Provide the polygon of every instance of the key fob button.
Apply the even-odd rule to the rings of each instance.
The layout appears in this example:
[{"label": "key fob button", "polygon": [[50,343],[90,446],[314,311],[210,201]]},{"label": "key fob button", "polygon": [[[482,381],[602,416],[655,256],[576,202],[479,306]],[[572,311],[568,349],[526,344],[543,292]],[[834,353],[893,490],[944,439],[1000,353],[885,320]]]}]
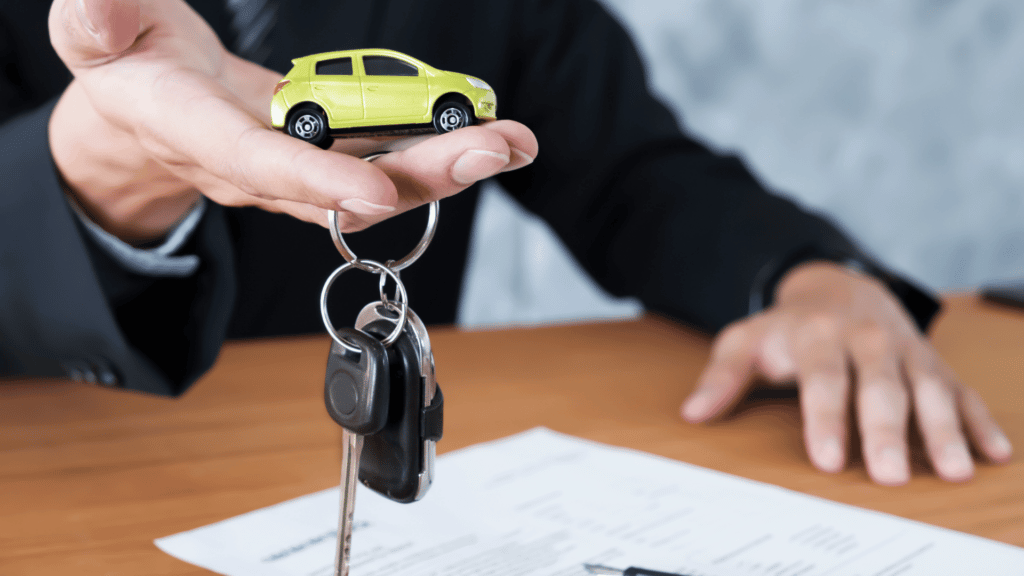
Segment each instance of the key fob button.
[{"label": "key fob button", "polygon": [[351,416],[355,411],[359,402],[359,389],[357,384],[353,377],[346,371],[338,370],[331,376],[332,384],[328,391],[328,402],[336,413],[343,416]]},{"label": "key fob button", "polygon": [[333,420],[347,430],[360,435],[373,434],[383,429],[388,420],[390,396],[390,375],[387,351],[380,340],[360,330],[352,328],[338,330],[338,335],[353,346],[361,350],[358,354],[347,350],[335,341],[328,357],[325,381],[324,399],[327,410]]}]

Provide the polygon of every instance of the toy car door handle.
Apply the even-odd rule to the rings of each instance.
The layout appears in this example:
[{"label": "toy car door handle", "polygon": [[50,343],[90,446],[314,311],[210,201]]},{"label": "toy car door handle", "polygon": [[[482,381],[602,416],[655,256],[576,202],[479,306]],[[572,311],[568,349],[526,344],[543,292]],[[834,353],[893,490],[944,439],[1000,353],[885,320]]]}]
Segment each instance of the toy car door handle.
[{"label": "toy car door handle", "polygon": [[375,86],[369,86],[368,85],[367,90],[372,91],[377,91],[379,87]]}]

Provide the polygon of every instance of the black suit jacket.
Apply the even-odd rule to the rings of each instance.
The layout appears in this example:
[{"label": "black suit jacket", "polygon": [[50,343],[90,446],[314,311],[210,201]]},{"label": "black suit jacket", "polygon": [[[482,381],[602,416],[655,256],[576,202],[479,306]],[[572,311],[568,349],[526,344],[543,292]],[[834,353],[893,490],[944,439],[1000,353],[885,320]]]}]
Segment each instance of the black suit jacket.
[{"label": "black suit jacket", "polygon": [[[643,67],[626,33],[603,9],[590,0],[461,1],[457,0],[282,1],[268,43],[273,49],[264,65],[285,73],[292,57],[358,47],[387,47],[411,54],[437,67],[482,77],[497,90],[499,117],[515,119],[532,128],[540,141],[540,155],[530,167],[497,178],[520,203],[549,222],[585,268],[612,294],[638,296],[647,308],[711,332],[750,312],[751,293],[767,290],[788,266],[809,258],[869,260],[828,221],[764,190],[737,158],[717,155],[681,132],[671,113],[649,94]],[[3,373],[64,374],[156,393],[179,394],[211,365],[224,337],[251,337],[322,331],[317,295],[328,273],[342,262],[324,229],[260,210],[211,207],[185,251],[201,256],[200,272],[186,279],[142,277],[123,270],[81,230],[62,193],[47,143],[46,127],[52,105],[70,78],[47,41],[45,3],[0,0],[0,175],[0,369]],[[442,202],[439,232],[424,258],[402,274],[413,308],[428,323],[454,322],[478,193],[476,187]],[[422,233],[425,216],[417,210],[350,237],[355,252],[381,261],[406,254]],[[375,277],[352,274],[338,285],[332,315],[337,325],[352,320],[359,307],[377,297]],[[875,267],[924,328],[938,306],[931,298]],[[221,1],[191,2],[226,41],[231,37]]]}]

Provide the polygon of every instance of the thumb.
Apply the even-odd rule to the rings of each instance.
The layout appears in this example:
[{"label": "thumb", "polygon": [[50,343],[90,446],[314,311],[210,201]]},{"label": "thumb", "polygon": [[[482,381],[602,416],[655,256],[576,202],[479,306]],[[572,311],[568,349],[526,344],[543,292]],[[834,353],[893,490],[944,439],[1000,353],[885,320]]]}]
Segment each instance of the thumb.
[{"label": "thumb", "polygon": [[140,19],[139,0],[55,0],[50,11],[48,24],[51,42],[58,55],[71,70],[89,67],[107,62],[131,46],[139,35]]}]

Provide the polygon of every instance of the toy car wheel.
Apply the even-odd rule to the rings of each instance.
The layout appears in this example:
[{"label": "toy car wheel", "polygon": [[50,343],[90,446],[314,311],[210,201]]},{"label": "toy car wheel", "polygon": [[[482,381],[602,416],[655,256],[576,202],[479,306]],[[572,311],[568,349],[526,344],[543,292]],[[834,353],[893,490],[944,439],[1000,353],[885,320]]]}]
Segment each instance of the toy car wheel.
[{"label": "toy car wheel", "polygon": [[327,118],[321,110],[311,107],[307,107],[295,111],[288,120],[287,129],[289,135],[311,143],[325,149],[329,148],[333,141],[328,132]]},{"label": "toy car wheel", "polygon": [[441,134],[468,126],[472,123],[472,115],[468,108],[463,104],[455,101],[448,101],[438,105],[434,112],[433,123],[435,129],[437,133]]}]

